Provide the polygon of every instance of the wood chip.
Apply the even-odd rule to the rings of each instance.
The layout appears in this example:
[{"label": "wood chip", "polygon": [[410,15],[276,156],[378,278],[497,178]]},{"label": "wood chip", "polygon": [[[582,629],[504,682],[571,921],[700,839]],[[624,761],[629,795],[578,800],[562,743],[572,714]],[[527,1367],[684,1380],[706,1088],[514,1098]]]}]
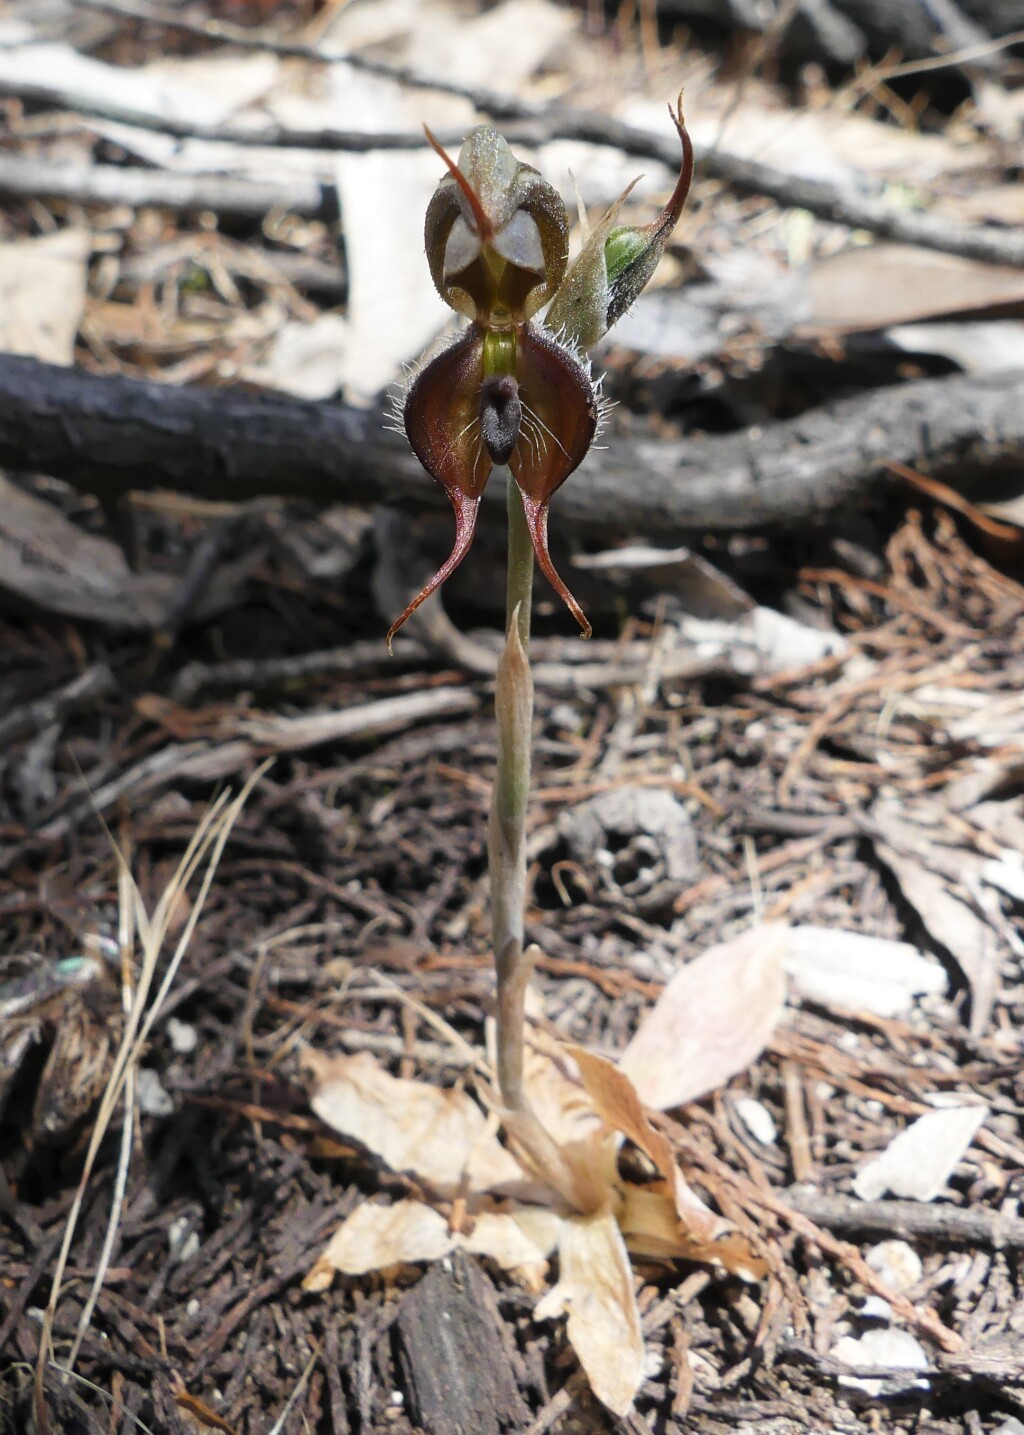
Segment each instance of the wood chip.
[{"label": "wood chip", "polygon": [[853,1183],[854,1192],[865,1201],[875,1200],[889,1192],[896,1196],[930,1202],[943,1191],[950,1176],[988,1115],[988,1108],[982,1104],[937,1110],[920,1117],[896,1137],[883,1152],[860,1170]]}]

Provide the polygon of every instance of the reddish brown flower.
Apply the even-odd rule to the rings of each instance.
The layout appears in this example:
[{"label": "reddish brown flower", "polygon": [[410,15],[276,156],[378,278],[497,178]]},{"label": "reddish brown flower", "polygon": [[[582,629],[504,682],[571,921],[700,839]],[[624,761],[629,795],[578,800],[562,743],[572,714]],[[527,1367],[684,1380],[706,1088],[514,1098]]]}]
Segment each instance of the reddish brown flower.
[{"label": "reddish brown flower", "polygon": [[[651,225],[635,227],[614,224],[629,188],[587,241],[568,271],[568,219],[558,194],[534,169],[514,158],[505,141],[487,125],[477,126],[466,139],[456,165],[427,130],[428,139],[448,167],[426,211],[425,242],[431,274],[440,295],[471,324],[416,375],[405,396],[404,431],[423,466],[445,490],[456,514],[456,537],[450,556],[389,630],[387,644],[410,615],[460,564],[471,543],[483,490],[493,465],[507,465],[518,487],[539,566],[589,637],[591,626],[551,562],[547,534],[548,506],[553,495],[583,460],[596,434],[600,405],[597,387],[581,354],[622,315],[648,282],[682,209],[692,177],[693,154],[679,104],[673,118],[684,151],[679,176],[668,205]],[[532,318],[550,302],[544,327]]]}]

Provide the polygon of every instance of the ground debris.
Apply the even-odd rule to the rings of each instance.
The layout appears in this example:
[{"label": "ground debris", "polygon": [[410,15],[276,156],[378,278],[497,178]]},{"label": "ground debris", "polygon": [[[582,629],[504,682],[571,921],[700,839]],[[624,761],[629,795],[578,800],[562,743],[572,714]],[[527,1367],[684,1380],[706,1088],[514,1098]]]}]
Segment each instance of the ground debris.
[{"label": "ground debris", "polygon": [[494,1288],[479,1266],[467,1257],[455,1255],[448,1270],[436,1265],[404,1299],[396,1321],[399,1366],[405,1376],[411,1415],[431,1435],[501,1435],[507,1431],[522,1430],[529,1422],[529,1411],[520,1394],[507,1331],[496,1302]]},{"label": "ground debris", "polygon": [[[617,1289],[607,1382],[642,1380],[624,1430],[709,1435],[1020,1435],[1023,1313],[1024,702],[1018,375],[996,372],[1019,348],[1020,271],[977,262],[1019,251],[1020,200],[1005,165],[1020,124],[1015,52],[996,47],[951,120],[934,106],[939,85],[969,64],[943,50],[915,75],[886,60],[830,90],[813,65],[775,83],[772,45],[708,50],[696,23],[682,53],[653,5],[606,7],[514,0],[487,6],[204,0],[167,25],[132,18],[149,0],[9,2],[1,24],[5,179],[0,246],[18,287],[5,341],[53,363],[28,388],[37,420],[56,414],[42,458],[21,432],[0,518],[0,1405],[12,1430],[30,1429],[40,1320],[138,969],[123,927],[127,871],[153,913],[220,786],[273,757],[226,840],[205,904],[196,881],[167,901],[162,974],[179,940],[183,959],[147,1035],[127,1138],[120,1104],[84,1195],[52,1338],[58,1364],[83,1330],[72,1380],[42,1372],[53,1428],[337,1435],[610,1430],[558,1323],[534,1319],[580,1302],[597,1252]],[[653,292],[605,356],[613,445],[563,498],[598,637],[569,638],[538,588],[536,762],[526,934],[539,945],[535,1042],[556,1095],[573,1059],[625,1135],[606,1142],[608,1182],[629,1193],[628,1232],[649,1242],[629,1272],[610,1222],[572,1227],[558,1259],[561,1211],[470,1210],[459,1141],[497,1176],[521,1176],[482,1091],[491,980],[482,839],[495,740],[488,713],[502,585],[485,580],[495,534],[484,502],[481,558],[446,589],[446,615],[387,658],[369,576],[392,529],[354,501],[399,496],[414,549],[443,541],[407,458],[388,446],[387,486],[340,493],[327,431],[351,468],[378,442],[377,414],[350,403],[420,343],[390,330],[360,356],[388,281],[424,333],[436,309],[402,184],[428,152],[359,154],[368,127],[460,133],[478,116],[460,74],[476,53],[476,84],[512,89],[528,157],[579,181],[594,215],[643,167],[638,214],[664,201],[660,161],[550,133],[548,100],[564,94],[605,138],[651,136],[682,77],[705,151],[693,215]],[[245,390],[245,376],[328,399],[290,412],[318,497],[238,495],[266,450],[268,403]],[[396,1121],[311,1111],[303,1056],[313,1049]],[[658,1257],[668,1177],[712,1265]],[[952,263],[876,238],[893,226],[974,255]],[[206,438],[202,471],[168,411],[155,394],[179,398]],[[432,1146],[414,1126],[413,1088],[452,1120]],[[786,45],[841,7],[801,5],[774,38]],[[387,71],[395,60],[431,69],[442,86],[410,90]],[[268,141],[286,131],[342,136],[351,151]],[[357,1237],[332,1270],[309,1280],[339,1228]],[[354,48],[365,71],[319,63],[316,45]],[[720,1041],[691,1061],[686,1023],[703,1023]],[[394,192],[352,218],[363,176]],[[623,1063],[660,1114],[645,1112],[615,1076]],[[205,16],[236,24],[234,50],[203,29]],[[95,408],[107,384],[123,396],[116,423]],[[142,393],[147,447],[130,449]],[[409,232],[376,242],[382,213]]]}]

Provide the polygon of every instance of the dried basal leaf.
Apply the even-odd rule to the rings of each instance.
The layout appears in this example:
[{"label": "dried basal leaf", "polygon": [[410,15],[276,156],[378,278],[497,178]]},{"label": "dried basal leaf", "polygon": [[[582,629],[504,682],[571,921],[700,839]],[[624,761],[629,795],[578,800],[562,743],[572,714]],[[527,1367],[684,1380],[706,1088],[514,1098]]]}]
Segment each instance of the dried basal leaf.
[{"label": "dried basal leaf", "polygon": [[432,1208],[414,1200],[401,1200],[393,1205],[365,1204],[358,1206],[337,1230],[303,1282],[303,1290],[318,1292],[329,1288],[335,1273],[353,1276],[403,1265],[434,1261],[450,1253],[458,1243],[444,1217]]},{"label": "dried basal leaf", "polygon": [[310,1103],[315,1113],[336,1132],[359,1142],[395,1172],[409,1172],[440,1195],[452,1198],[462,1192],[478,1192],[516,1187],[522,1180],[521,1167],[487,1127],[484,1113],[464,1090],[439,1088],[389,1075],[369,1053],[329,1058],[309,1050],[303,1060],[315,1083]]},{"label": "dried basal leaf", "polygon": [[617,1184],[621,1194],[620,1225],[632,1250],[661,1259],[681,1258],[716,1264],[744,1279],[758,1279],[765,1274],[766,1265],[732,1223],[706,1206],[686,1182],[676,1162],[668,1137],[653,1127],[629,1078],[611,1062],[580,1047],[570,1048],[587,1092],[602,1117],[648,1156],[662,1179],[642,1187],[621,1180]]},{"label": "dried basal leaf", "polygon": [[460,1245],[469,1252],[494,1260],[501,1268],[514,1274],[521,1283],[538,1295],[544,1288],[549,1258],[556,1248],[564,1218],[555,1212],[538,1207],[514,1205],[505,1210],[480,1212],[475,1218],[472,1229],[460,1240]]},{"label": "dried basal leaf", "polygon": [[630,1262],[614,1214],[608,1210],[596,1214],[570,1218],[562,1224],[559,1243],[559,1281],[537,1305],[534,1316],[542,1320],[568,1312],[567,1335],[598,1399],[618,1417],[627,1415],[643,1376],[644,1348]]},{"label": "dried basal leaf", "polygon": [[[616,1189],[616,1152],[618,1141],[616,1134],[599,1113],[588,1092],[577,1082],[573,1049],[560,1047],[551,1052],[532,1049],[528,1052],[525,1070],[525,1089],[534,1116],[554,1143],[559,1159],[559,1171],[548,1170],[547,1177],[577,1211],[588,1213],[605,1208]],[[507,1129],[514,1134],[516,1123],[506,1120]]]},{"label": "dried basal leaf", "polygon": [[678,1107],[724,1085],[732,1076],[747,1068],[761,1053],[782,1016],[785,999],[784,961],[787,929],[781,924],[760,924],[731,941],[709,949],[676,973],[641,1024],[619,1061],[619,1069],[629,1077],[641,1102],[655,1111]]}]

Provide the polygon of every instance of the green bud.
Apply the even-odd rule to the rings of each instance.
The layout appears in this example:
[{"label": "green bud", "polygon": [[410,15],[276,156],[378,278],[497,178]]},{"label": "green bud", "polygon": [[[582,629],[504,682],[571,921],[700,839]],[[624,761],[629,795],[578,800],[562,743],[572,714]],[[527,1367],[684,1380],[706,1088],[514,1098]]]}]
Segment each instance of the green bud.
[{"label": "green bud", "polygon": [[628,186],[599,225],[590,233],[547,312],[546,324],[581,351],[590,348],[618,321],[647,285],[661,257],[685,203],[693,173],[693,148],[683,121],[681,94],[675,112],[670,111],[682,145],[682,160],[675,188],[667,206],[651,224],[644,226],[623,226],[615,222],[635,182]]},{"label": "green bud", "polygon": [[613,286],[627,268],[631,266],[643,253],[646,247],[645,238],[641,231],[628,227],[617,227],[609,233],[604,245],[604,256],[606,272],[609,285]]}]

